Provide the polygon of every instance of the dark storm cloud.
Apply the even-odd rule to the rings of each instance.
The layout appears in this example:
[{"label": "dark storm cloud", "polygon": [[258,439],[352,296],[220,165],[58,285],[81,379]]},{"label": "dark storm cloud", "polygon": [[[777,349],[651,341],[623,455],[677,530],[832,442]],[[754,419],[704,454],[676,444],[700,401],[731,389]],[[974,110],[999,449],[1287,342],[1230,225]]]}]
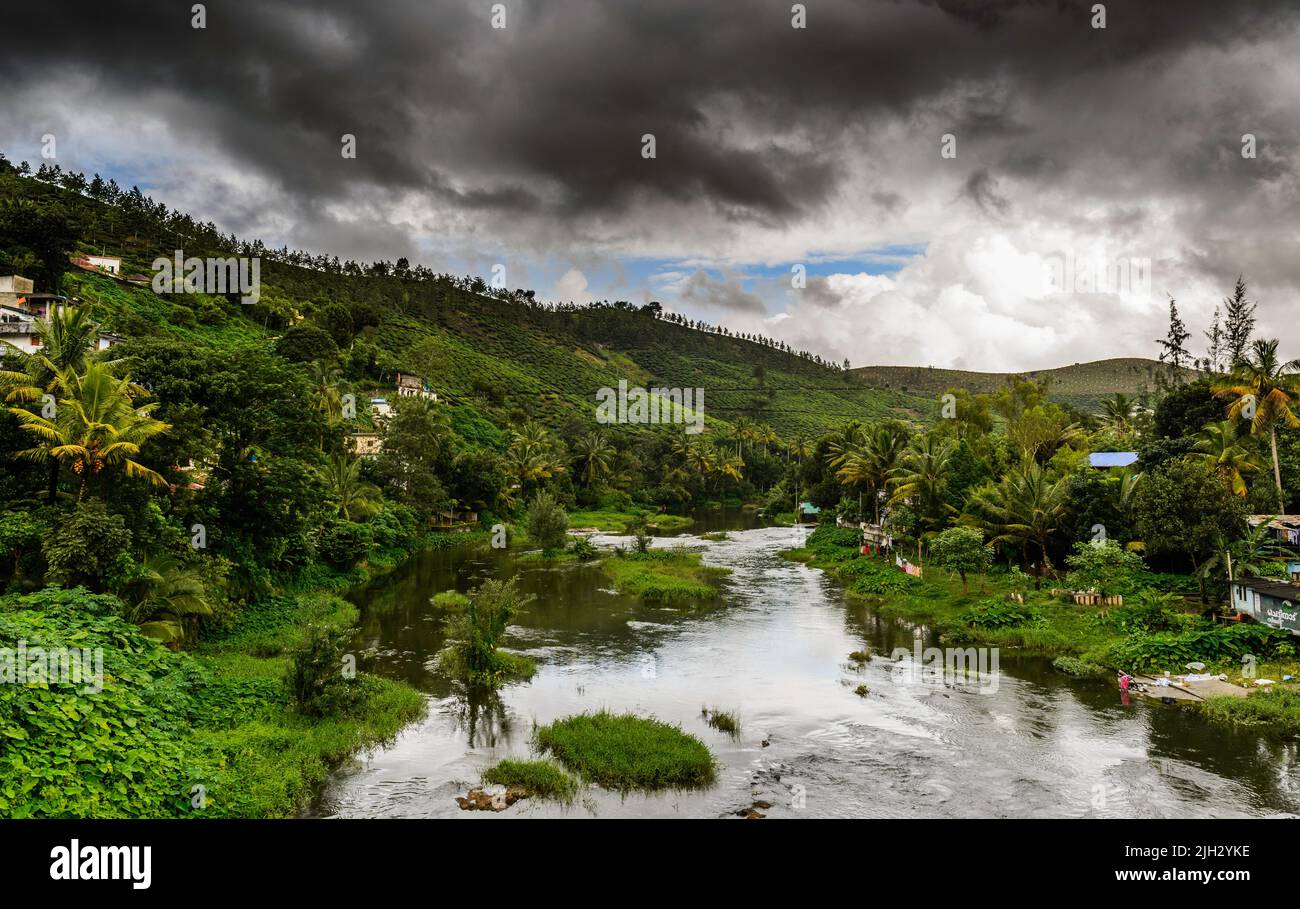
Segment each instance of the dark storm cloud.
[{"label": "dark storm cloud", "polygon": [[[217,153],[284,188],[291,212],[306,201],[414,191],[453,211],[574,218],[623,215],[649,200],[710,205],[727,221],[781,225],[813,213],[833,198],[843,178],[845,131],[886,115],[903,116],[942,97],[951,121],[975,142],[1050,131],[1050,124],[1016,122],[1005,110],[1008,95],[1068,86],[1121,66],[1202,45],[1211,47],[1270,33],[1288,4],[1111,3],[1105,38],[1089,27],[1091,3],[952,0],[865,3],[855,0],[807,2],[808,29],[790,28],[790,3],[773,0],[610,2],[583,0],[507,4],[507,29],[492,30],[490,2],[217,0],[207,3],[207,29],[190,28],[190,2],[143,0],[120,8],[56,1],[6,6],[5,33],[25,53],[0,55],[0,81],[13,100],[47,86],[52,76],[89,78],[118,106],[124,130],[142,108],[167,119],[180,140]],[[994,173],[973,174],[967,192],[981,207],[1002,209]],[[1055,174],[1060,168],[1027,156],[1007,162],[1024,178]],[[1181,158],[1188,182],[1216,161],[1202,151]],[[357,135],[357,160],[339,157],[342,134]],[[641,157],[641,136],[656,136],[657,158]]]},{"label": "dark storm cloud", "polygon": [[970,200],[986,214],[1001,216],[1007,214],[1011,202],[998,192],[997,181],[986,169],[980,169],[971,173],[963,186],[962,195]]}]

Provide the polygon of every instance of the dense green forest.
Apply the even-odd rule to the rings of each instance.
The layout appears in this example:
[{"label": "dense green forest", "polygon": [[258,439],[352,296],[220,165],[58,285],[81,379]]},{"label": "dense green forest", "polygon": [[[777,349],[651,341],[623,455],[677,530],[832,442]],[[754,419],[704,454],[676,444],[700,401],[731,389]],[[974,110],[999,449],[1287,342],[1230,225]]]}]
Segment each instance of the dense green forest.
[{"label": "dense green forest", "polygon": [[[846,367],[775,341],[621,302],[584,306],[539,304],[530,291],[489,288],[481,279],[437,275],[403,260],[362,265],[246,242],[96,177],[0,162],[0,273],[25,275],[70,301],[37,323],[41,347],[5,351],[0,420],[0,562],[6,566],[0,638],[52,647],[104,647],[108,698],[68,685],[0,687],[0,815],[289,815],[332,764],[355,748],[391,735],[423,709],[414,690],[364,673],[338,675],[353,611],[336,593],[418,548],[449,543],[448,522],[482,535],[503,523],[549,552],[565,550],[566,512],[620,514],[632,521],[723,504],[751,506],[781,517],[810,500],[827,520],[883,522],[902,548],[963,573],[1028,572],[1036,583],[1073,573],[1099,587],[1118,577],[1221,601],[1230,554],[1241,573],[1280,574],[1280,556],[1246,525],[1246,515],[1294,512],[1300,499],[1297,363],[1284,361],[1274,341],[1251,337],[1252,311],[1240,306],[1230,349],[1194,363],[1175,309],[1148,398],[1114,392],[1092,409],[1053,397],[1050,377],[1007,377],[994,387],[928,395],[868,385]],[[643,387],[705,388],[706,432],[692,436],[679,425],[599,425],[593,418],[597,390],[623,381]],[[152,261],[183,246],[186,256],[258,256],[262,261],[260,298],[251,305],[227,295],[154,292]],[[123,257],[121,276],[74,268],[73,257],[102,251]],[[493,591],[496,630],[465,620],[466,635],[499,635],[513,603],[507,590]],[[1137,464],[1107,471],[1088,467],[1090,451],[1137,451]],[[491,646],[466,678],[500,678],[524,668],[495,663]],[[397,374],[418,376],[439,400],[396,394]],[[352,432],[380,432],[383,451],[361,458],[352,449]],[[372,414],[373,397],[387,398],[392,415]],[[121,340],[99,351],[102,332]]]}]

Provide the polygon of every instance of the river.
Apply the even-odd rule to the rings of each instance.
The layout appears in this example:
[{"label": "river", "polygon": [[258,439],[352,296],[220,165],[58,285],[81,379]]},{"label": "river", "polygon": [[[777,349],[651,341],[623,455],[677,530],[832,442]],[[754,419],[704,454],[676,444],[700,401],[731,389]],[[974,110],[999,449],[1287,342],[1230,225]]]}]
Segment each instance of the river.
[{"label": "river", "polygon": [[[803,529],[766,527],[747,514],[698,521],[692,532],[730,527],[727,539],[709,542],[691,534],[655,539],[656,546],[690,545],[704,550],[706,562],[731,568],[725,595],[718,604],[692,608],[651,607],[612,591],[596,566],[520,564],[512,553],[479,546],[424,552],[354,595],[362,613],[357,647],[374,652],[371,670],[410,682],[429,697],[428,718],[410,726],[387,746],[359,756],[333,775],[311,809],[315,816],[368,817],[654,816],[731,817],[761,800],[769,817],[1238,817],[1300,814],[1297,744],[1216,726],[1184,709],[1123,702],[1112,685],[1062,677],[1046,660],[1000,653],[997,670],[977,678],[907,673],[912,660],[891,661],[891,650],[935,643],[931,633],[850,603],[823,573],[777,555],[798,543]],[[624,795],[589,787],[572,807],[529,798],[501,813],[461,811],[453,799],[478,783],[480,773],[504,756],[527,757],[533,727],[567,715],[602,708],[657,716],[701,738],[719,759],[718,780],[706,791]],[[536,598],[510,629],[508,646],[536,658],[540,668],[531,682],[506,686],[495,699],[469,701],[434,671],[434,657],[443,646],[442,617],[427,601],[441,589],[467,590],[487,578],[513,576]],[[712,729],[701,714],[704,707],[739,713],[741,728],[736,737]],[[866,646],[876,656],[862,667],[847,655]],[[595,535],[601,547],[626,542],[618,536]]]}]

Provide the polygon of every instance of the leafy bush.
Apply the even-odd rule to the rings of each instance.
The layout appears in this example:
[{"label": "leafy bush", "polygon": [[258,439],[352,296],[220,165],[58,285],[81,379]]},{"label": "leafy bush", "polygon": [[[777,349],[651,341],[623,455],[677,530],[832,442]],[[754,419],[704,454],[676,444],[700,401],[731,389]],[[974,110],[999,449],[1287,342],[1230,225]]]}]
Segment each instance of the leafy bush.
[{"label": "leafy bush", "polygon": [[43,590],[36,600],[12,599],[0,614],[0,646],[14,648],[19,640],[48,649],[63,647],[102,654],[102,691],[83,681],[57,678],[21,685],[7,678],[0,688],[0,817],[101,817],[174,816],[187,811],[190,785],[202,770],[200,756],[188,751],[181,740],[192,693],[203,674],[190,657],[166,650],[116,615],[108,597],[98,597],[79,590]]},{"label": "leafy bush", "polygon": [[1104,595],[1129,595],[1137,590],[1146,571],[1146,564],[1140,555],[1125,550],[1112,538],[1099,543],[1085,542],[1076,543],[1072,554],[1065,558],[1070,570],[1065,579],[1066,586],[1074,590],[1095,589]]},{"label": "leafy bush", "polygon": [[1149,590],[1143,592],[1135,599],[1121,606],[1112,608],[1098,615],[1098,620],[1101,624],[1129,633],[1149,633],[1179,628],[1194,620],[1180,611],[1181,598],[1172,594],[1164,594]]},{"label": "leafy bush", "polygon": [[101,500],[91,499],[79,503],[70,518],[56,522],[44,545],[44,554],[48,566],[46,582],[68,587],[80,585],[100,593],[131,575],[133,564],[130,552],[133,537],[121,515],[110,513]]},{"label": "leafy bush", "polygon": [[890,563],[872,558],[859,558],[840,565],[835,573],[848,584],[850,590],[856,593],[880,596],[907,592],[923,586],[921,581],[901,571]]},{"label": "leafy bush", "polygon": [[987,629],[995,629],[1015,627],[1026,624],[1034,619],[1034,614],[1026,605],[1002,599],[992,598],[983,601],[960,613],[959,619],[966,624]]},{"label": "leafy bush", "polygon": [[569,548],[571,552],[581,561],[590,561],[598,556],[600,550],[586,538],[578,538],[573,540]]},{"label": "leafy bush", "polygon": [[302,714],[319,717],[338,713],[353,707],[358,699],[354,658],[348,653],[350,634],[345,631],[322,625],[310,625],[307,630],[306,640],[292,654],[285,680],[293,703]]},{"label": "leafy bush", "polygon": [[345,571],[356,567],[369,553],[373,538],[370,526],[340,519],[332,521],[322,530],[318,546],[319,555],[329,564],[337,569]]},{"label": "leafy bush", "polygon": [[1113,674],[1107,668],[1079,658],[1067,655],[1063,655],[1053,660],[1053,667],[1064,674],[1080,678],[1090,678],[1109,677]]},{"label": "leafy bush", "polygon": [[513,582],[491,579],[467,596],[434,598],[438,605],[455,610],[448,625],[449,644],[439,656],[439,665],[442,670],[471,686],[495,688],[510,678],[528,678],[536,671],[533,662],[522,656],[501,652],[498,648],[510,621],[532,598],[520,592]]},{"label": "leafy bush", "polygon": [[549,492],[541,491],[534,498],[527,511],[525,525],[529,537],[538,545],[547,550],[561,549],[564,545],[568,526],[567,514],[558,502]]},{"label": "leafy bush", "polygon": [[1156,671],[1182,669],[1188,662],[1199,661],[1209,664],[1230,662],[1237,663],[1247,654],[1263,659],[1275,656],[1280,646],[1290,644],[1291,632],[1262,625],[1237,624],[1224,626],[1208,626],[1180,633],[1166,632],[1151,634],[1136,634],[1116,642],[1108,653],[1108,660],[1121,668]]}]

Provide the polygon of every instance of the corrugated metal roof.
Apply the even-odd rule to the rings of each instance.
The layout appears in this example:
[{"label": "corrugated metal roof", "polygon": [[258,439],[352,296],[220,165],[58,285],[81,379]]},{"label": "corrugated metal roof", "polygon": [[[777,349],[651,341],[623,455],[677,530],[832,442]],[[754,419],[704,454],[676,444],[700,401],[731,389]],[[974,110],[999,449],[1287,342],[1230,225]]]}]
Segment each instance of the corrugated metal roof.
[{"label": "corrugated metal roof", "polygon": [[1139,455],[1135,452],[1094,452],[1089,455],[1089,466],[1094,467],[1122,467],[1129,466],[1137,462]]}]

